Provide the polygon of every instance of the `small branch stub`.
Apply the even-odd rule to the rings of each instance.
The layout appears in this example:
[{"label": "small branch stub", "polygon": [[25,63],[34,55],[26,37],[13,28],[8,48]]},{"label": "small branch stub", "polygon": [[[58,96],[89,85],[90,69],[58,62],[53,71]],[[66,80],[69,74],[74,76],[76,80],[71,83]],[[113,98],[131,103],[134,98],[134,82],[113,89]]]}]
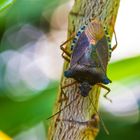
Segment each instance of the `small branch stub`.
[{"label": "small branch stub", "polygon": [[[98,133],[98,125],[99,117],[97,113],[98,104],[100,91],[100,87],[97,85],[93,86],[91,91],[88,96],[89,97],[84,97],[80,95],[79,84],[75,80],[71,78],[67,78],[62,75],[61,84],[60,89],[58,93],[58,98],[56,104],[54,113],[59,111],[65,108],[65,109],[58,114],[52,118],[50,127],[49,129],[48,140],[91,140],[95,139],[95,138]],[[98,19],[106,26],[110,36],[112,37],[112,34],[114,30],[114,27],[118,10],[119,6],[120,0],[75,0],[74,7],[73,5],[72,9],[69,14],[68,29],[68,38],[78,31],[80,27],[84,25],[89,22],[90,22],[90,19]],[[69,64],[70,63],[66,61],[64,64],[64,70],[68,69]],[[68,52],[70,49],[71,41],[66,44]],[[75,82],[74,84],[71,83]]]}]

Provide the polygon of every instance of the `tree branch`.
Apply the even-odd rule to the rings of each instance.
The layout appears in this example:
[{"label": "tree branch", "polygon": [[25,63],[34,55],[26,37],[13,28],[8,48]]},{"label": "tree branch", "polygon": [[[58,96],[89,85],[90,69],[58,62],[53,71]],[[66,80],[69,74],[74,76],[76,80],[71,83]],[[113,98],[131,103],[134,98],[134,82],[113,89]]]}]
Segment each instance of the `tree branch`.
[{"label": "tree branch", "polygon": [[[89,95],[92,102],[89,99],[89,97],[82,97],[80,94],[79,87],[78,89],[78,84],[74,84],[65,88],[61,91],[61,87],[68,85],[74,81],[74,80],[69,78],[65,78],[62,73],[62,76],[60,90],[58,93],[58,97],[55,108],[55,112],[57,112],[67,106],[66,108],[54,117],[53,118],[49,131],[48,139],[51,140],[86,140],[95,139],[96,136],[99,130],[98,129],[98,116],[96,110],[98,107],[99,96],[100,92],[100,88],[96,85],[95,85]],[[68,38],[75,32],[77,32],[80,27],[86,23],[88,23],[90,18],[95,19],[93,18],[97,18],[101,20],[107,28],[109,32],[109,33],[111,37],[113,32],[120,1],[121,0],[75,0],[74,6],[73,7],[69,14],[68,29]],[[65,61],[64,65],[64,69],[65,71],[68,67],[69,63]],[[71,42],[67,44],[67,47],[69,51],[70,44]],[[61,100],[65,98],[64,94],[69,98],[65,100]],[[94,108],[92,104],[94,104],[95,108]]]}]

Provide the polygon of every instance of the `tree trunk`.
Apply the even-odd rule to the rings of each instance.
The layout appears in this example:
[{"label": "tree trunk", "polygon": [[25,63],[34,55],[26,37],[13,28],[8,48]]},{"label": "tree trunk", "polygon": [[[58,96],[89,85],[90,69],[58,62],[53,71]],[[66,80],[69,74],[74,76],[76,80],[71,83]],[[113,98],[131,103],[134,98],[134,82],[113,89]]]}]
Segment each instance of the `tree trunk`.
[{"label": "tree trunk", "polygon": [[[49,130],[48,137],[49,140],[94,140],[99,131],[98,124],[99,121],[97,112],[100,90],[100,86],[99,88],[96,84],[92,89],[92,90],[89,94],[91,100],[89,100],[89,97],[82,97],[80,94],[79,87],[78,89],[78,84],[76,83],[63,89],[64,93],[63,95],[62,92],[61,87],[68,85],[74,81],[74,80],[69,78],[65,78],[62,73],[60,91],[58,92],[58,96],[56,104],[54,113],[57,112],[65,107],[67,107],[65,109],[55,116],[52,119]],[[120,0],[75,0],[74,6],[73,7],[69,14],[68,31],[68,38],[70,37],[72,33],[77,32],[81,25],[88,23],[90,18],[95,19],[93,18],[97,18],[100,19],[105,26],[106,26],[111,37],[113,32],[117,14],[119,6]],[[64,69],[65,71],[68,67],[69,63],[65,61],[64,65]],[[67,44],[68,51],[70,46],[71,42]],[[63,99],[67,97],[69,99]],[[72,103],[69,105],[67,104]],[[92,105],[93,102],[94,106]],[[65,93],[66,97],[64,95]],[[92,103],[91,102],[92,99]]]}]

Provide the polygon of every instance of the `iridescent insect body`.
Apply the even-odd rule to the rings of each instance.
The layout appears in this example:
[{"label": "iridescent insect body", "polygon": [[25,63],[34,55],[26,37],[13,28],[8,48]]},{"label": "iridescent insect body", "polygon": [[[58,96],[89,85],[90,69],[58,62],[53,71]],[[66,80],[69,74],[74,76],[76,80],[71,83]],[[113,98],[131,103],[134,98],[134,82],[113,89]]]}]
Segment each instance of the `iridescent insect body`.
[{"label": "iridescent insect body", "polygon": [[[67,42],[61,45],[61,48],[64,52],[62,56],[67,60],[70,61],[70,66],[68,70],[64,72],[65,77],[74,79],[81,84],[80,85],[79,87],[81,92],[81,95],[84,97],[88,96],[89,92],[93,86],[97,84],[102,87],[109,91],[104,95],[107,99],[106,95],[110,92],[110,89],[104,85],[111,83],[111,79],[110,81],[106,74],[107,70],[107,65],[109,60],[111,56],[111,52],[116,48],[117,44],[112,48],[111,47],[111,40],[106,29],[99,20],[93,20],[86,25],[81,27],[74,38],[71,47],[72,52],[71,56],[62,46]],[[64,53],[68,56],[71,58],[65,57]]]}]

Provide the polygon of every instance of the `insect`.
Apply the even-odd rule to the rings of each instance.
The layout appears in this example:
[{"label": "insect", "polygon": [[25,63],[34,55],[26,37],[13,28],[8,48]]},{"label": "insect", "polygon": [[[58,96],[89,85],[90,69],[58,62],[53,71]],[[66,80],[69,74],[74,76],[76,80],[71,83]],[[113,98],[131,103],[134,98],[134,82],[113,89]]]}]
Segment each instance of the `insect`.
[{"label": "insect", "polygon": [[[72,35],[68,40],[63,43],[60,47],[63,52],[62,55],[63,58],[70,63],[69,69],[64,72],[64,76],[67,78],[72,78],[76,80],[76,81],[68,85],[62,86],[61,85],[61,90],[64,95],[65,96],[66,96],[63,91],[63,89],[74,84],[78,82],[79,84],[80,93],[83,97],[87,97],[89,93],[92,88],[92,86],[96,85],[96,84],[105,89],[108,91],[104,96],[106,98],[111,101],[111,100],[107,98],[107,95],[110,91],[110,89],[104,85],[111,83],[111,81],[107,76],[106,74],[107,70],[107,65],[109,60],[111,56],[112,51],[117,47],[117,40],[116,35],[114,30],[114,32],[116,43],[111,49],[111,40],[106,28],[103,25],[99,20],[95,19],[80,28],[80,29],[77,33]],[[107,134],[109,134],[109,133],[100,115],[89,97],[90,100],[94,108],[96,113],[99,117],[103,126],[103,127]],[[69,106],[76,100],[78,96],[74,99],[68,104],[63,108],[47,119],[49,119],[53,117],[62,111]],[[62,47],[72,39],[72,43],[71,48],[72,53],[68,52],[66,47]],[[76,123],[83,124],[87,124],[91,122],[89,121],[85,122],[78,122]],[[67,120],[67,119],[63,121],[71,122],[75,122],[72,120]]]},{"label": "insect", "polygon": [[[80,84],[79,88],[81,92],[81,95],[84,97],[88,96],[90,90],[91,90],[92,86],[96,85],[96,84],[103,88],[107,90],[107,93],[103,96],[106,98],[111,101],[111,100],[107,98],[107,94],[111,91],[110,90],[107,86],[104,85],[111,83],[111,81],[107,76],[106,71],[107,73],[107,65],[109,60],[111,56],[112,51],[117,47],[117,41],[115,31],[114,32],[116,43],[111,49],[111,40],[106,28],[103,25],[99,20],[96,19],[92,20],[87,24],[81,27],[79,31],[60,46],[61,49],[63,50],[62,57],[70,63],[69,69],[64,72],[64,76],[67,78],[72,78],[76,80]],[[71,47],[72,53],[70,54],[64,46],[69,40],[72,40],[72,44]]]}]

